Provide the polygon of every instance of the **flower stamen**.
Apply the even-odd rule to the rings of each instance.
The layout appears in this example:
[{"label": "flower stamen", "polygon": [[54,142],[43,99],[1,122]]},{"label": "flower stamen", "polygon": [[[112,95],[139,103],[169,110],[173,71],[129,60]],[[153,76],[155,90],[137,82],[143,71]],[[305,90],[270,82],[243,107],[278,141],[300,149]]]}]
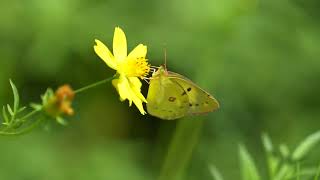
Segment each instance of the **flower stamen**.
[{"label": "flower stamen", "polygon": [[125,71],[127,76],[130,77],[138,77],[142,79],[144,79],[149,73],[151,68],[150,67],[150,63],[149,65],[148,60],[143,57],[140,57],[136,58],[128,59],[121,65],[122,69],[120,69]]}]

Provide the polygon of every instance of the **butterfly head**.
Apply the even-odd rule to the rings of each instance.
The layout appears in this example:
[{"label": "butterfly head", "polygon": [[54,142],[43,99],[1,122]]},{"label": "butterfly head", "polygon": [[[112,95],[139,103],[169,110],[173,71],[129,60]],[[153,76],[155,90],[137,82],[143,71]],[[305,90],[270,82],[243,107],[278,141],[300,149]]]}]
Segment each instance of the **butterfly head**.
[{"label": "butterfly head", "polygon": [[168,72],[165,67],[166,66],[162,65],[159,67],[158,68],[154,73],[153,71],[152,77],[161,76],[169,74],[168,73]]}]

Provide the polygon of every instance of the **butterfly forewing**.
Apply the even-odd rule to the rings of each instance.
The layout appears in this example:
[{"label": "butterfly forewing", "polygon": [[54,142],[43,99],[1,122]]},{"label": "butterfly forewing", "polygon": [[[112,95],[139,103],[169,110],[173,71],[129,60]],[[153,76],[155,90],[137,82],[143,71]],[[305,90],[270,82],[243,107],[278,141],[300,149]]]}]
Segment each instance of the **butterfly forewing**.
[{"label": "butterfly forewing", "polygon": [[152,78],[150,82],[147,99],[148,103],[147,104],[147,110],[151,115],[167,120],[171,120],[183,117],[188,113],[189,107],[189,103],[188,96],[182,96],[183,93],[185,93],[184,89],[177,83],[166,76],[162,74]]},{"label": "butterfly forewing", "polygon": [[219,108],[219,104],[215,98],[205,91],[193,83],[189,80],[180,75],[181,76],[169,76],[172,81],[174,81],[180,85],[184,90],[185,93],[182,95],[187,96],[188,96],[189,105],[188,114],[198,114],[211,112]]}]

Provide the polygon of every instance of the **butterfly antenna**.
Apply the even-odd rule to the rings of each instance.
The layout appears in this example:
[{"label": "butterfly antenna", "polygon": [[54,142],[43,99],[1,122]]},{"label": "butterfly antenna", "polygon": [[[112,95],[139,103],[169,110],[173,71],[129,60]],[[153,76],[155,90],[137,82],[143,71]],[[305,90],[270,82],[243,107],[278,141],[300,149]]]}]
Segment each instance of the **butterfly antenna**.
[{"label": "butterfly antenna", "polygon": [[164,62],[165,60],[164,67],[167,72],[167,52],[165,47],[164,49]]}]

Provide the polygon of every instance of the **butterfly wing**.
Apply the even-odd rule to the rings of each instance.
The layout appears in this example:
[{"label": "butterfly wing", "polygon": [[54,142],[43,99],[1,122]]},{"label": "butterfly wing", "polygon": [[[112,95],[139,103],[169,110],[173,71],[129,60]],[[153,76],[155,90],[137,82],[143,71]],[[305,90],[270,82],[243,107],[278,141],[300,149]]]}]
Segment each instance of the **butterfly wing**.
[{"label": "butterfly wing", "polygon": [[176,73],[170,72],[169,73],[168,78],[172,81],[178,84],[183,88],[184,92],[183,96],[188,96],[189,105],[188,113],[186,114],[199,114],[206,113],[214,111],[219,108],[219,104],[217,100],[211,95],[192,82],[192,81],[181,75]]},{"label": "butterfly wing", "polygon": [[147,109],[148,113],[159,118],[166,120],[171,120],[183,117],[188,113],[189,107],[189,103],[188,96],[183,96],[185,90],[177,83],[170,78],[163,74],[159,74],[159,76],[156,76],[151,79],[150,82],[147,98]]}]

